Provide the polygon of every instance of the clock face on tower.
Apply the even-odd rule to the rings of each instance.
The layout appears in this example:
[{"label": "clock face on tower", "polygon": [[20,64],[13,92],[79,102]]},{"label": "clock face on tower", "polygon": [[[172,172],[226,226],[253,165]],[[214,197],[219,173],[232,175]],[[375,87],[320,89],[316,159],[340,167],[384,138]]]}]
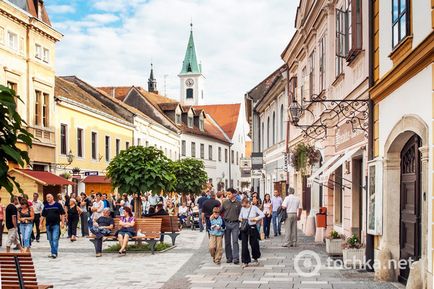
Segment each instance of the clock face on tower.
[{"label": "clock face on tower", "polygon": [[190,78],[186,80],[185,83],[187,87],[192,87],[194,84],[194,80]]}]

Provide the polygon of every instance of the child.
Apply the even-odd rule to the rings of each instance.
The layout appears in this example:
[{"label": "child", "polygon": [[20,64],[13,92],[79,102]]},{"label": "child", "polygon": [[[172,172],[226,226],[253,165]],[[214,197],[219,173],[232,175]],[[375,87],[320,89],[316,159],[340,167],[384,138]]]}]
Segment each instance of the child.
[{"label": "child", "polygon": [[222,244],[223,234],[224,236],[225,225],[224,221],[220,215],[220,210],[218,206],[213,209],[213,213],[210,217],[210,227],[209,232],[210,236],[209,243],[209,250],[215,264],[220,265],[221,260],[223,252]]}]

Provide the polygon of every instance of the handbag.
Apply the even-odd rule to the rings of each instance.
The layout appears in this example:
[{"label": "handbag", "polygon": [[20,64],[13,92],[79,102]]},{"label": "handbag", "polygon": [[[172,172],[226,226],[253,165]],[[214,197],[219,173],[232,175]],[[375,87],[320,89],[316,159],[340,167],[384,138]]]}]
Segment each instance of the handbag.
[{"label": "handbag", "polygon": [[249,212],[248,213],[247,219],[243,219],[241,223],[240,230],[242,232],[247,232],[249,228],[249,223],[248,218],[249,218],[252,207],[251,205]]}]

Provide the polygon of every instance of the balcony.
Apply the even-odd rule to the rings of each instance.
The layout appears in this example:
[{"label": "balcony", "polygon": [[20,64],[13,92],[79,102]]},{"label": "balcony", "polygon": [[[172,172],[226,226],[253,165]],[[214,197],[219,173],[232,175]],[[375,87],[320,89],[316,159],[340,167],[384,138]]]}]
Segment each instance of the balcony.
[{"label": "balcony", "polygon": [[55,134],[54,129],[42,127],[34,127],[28,126],[27,129],[34,137],[34,143],[37,144],[51,146],[55,147]]}]

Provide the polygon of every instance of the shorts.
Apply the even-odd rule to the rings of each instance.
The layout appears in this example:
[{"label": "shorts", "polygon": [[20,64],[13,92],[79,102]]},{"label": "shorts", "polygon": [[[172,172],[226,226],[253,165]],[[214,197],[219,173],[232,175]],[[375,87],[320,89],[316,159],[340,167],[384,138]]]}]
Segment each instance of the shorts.
[{"label": "shorts", "polygon": [[11,247],[13,245],[18,245],[19,243],[19,241],[18,232],[16,228],[13,228],[8,230],[8,234],[6,243],[6,247]]}]

